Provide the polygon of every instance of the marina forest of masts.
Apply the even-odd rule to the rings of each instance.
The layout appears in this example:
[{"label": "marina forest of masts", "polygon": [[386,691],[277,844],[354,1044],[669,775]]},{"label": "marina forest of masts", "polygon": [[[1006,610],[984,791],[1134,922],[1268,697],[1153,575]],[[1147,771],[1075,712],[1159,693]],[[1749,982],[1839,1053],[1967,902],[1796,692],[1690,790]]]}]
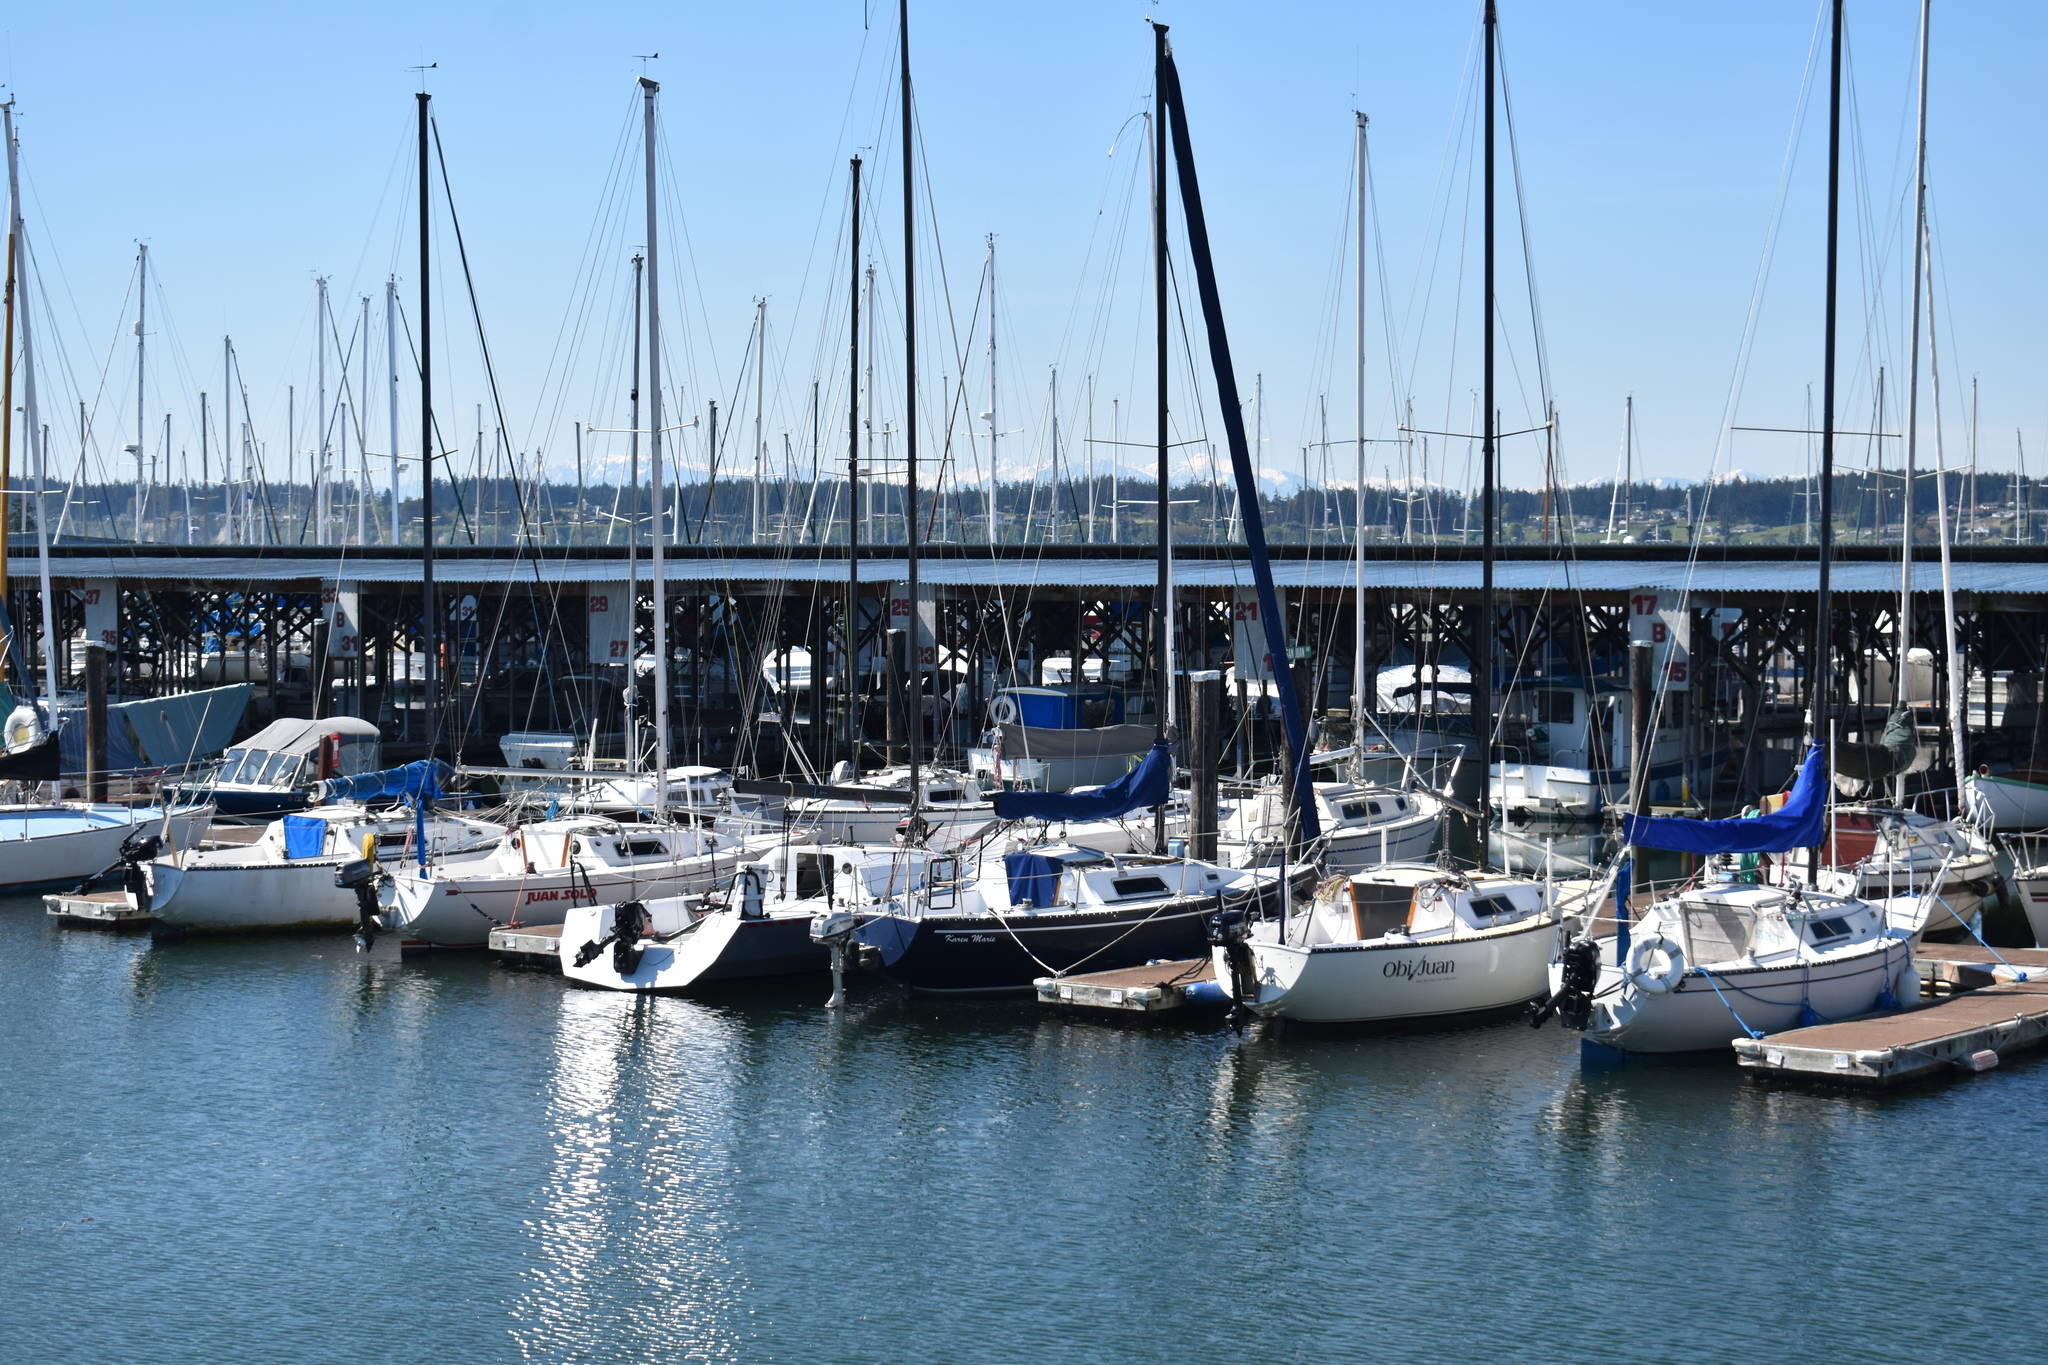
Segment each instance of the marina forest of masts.
[{"label": "marina forest of masts", "polygon": [[[668,544],[707,546],[844,546],[849,533],[846,479],[806,464],[777,477],[712,473],[668,482],[657,518],[646,493],[619,485],[482,476],[437,481],[437,545],[624,546],[636,525],[644,537],[657,522]],[[251,550],[272,546],[419,544],[419,490],[336,480],[327,483],[209,482],[74,483],[47,493],[53,542],[231,546]],[[1502,491],[1500,538],[1507,543],[1796,545],[1815,543],[1813,479],[1794,477],[1682,485],[1605,483]],[[923,544],[1152,546],[1158,541],[1154,482],[1120,475],[1000,483],[993,491],[954,471],[920,496]],[[1354,544],[1476,544],[1480,538],[1477,495],[1435,485],[1368,484],[1366,488],[1298,485],[1263,498],[1267,535],[1277,543],[1345,548]],[[2048,503],[2039,480],[2019,473],[1948,474],[1953,539],[1960,544],[2041,544],[2048,533]],[[1835,477],[1836,543],[1900,544],[1902,481],[1892,471],[1855,471]],[[1182,482],[1171,490],[1172,540],[1180,544],[1235,544],[1242,540],[1240,513],[1227,480]],[[904,544],[903,486],[882,475],[861,485],[858,540],[864,547]],[[1930,543],[1937,532],[1936,489],[1923,474],[1911,509],[1916,542]],[[29,534],[31,498],[10,499],[12,534]]]}]

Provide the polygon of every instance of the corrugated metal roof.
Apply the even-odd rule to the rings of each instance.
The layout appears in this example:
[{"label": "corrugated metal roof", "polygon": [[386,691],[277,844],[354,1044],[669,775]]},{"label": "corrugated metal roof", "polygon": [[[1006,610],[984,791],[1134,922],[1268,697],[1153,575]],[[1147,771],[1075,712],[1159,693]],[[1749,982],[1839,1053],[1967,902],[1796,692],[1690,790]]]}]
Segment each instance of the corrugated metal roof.
[{"label": "corrugated metal roof", "polygon": [[[1496,590],[1504,594],[1577,593],[1612,596],[1640,589],[1687,590],[1703,598],[1780,597],[1817,592],[1818,566],[1810,562],[1727,558],[1688,562],[1647,553],[1627,559],[1504,560],[1495,565]],[[421,575],[416,556],[365,553],[331,557],[138,553],[64,553],[52,567],[58,579],[199,580],[218,584],[415,583]],[[1140,558],[979,558],[954,556],[921,561],[921,581],[938,587],[1078,587],[1143,592],[1156,581],[1153,562]],[[437,561],[436,580],[449,585],[568,585],[624,581],[621,559],[469,555]],[[849,574],[844,558],[684,557],[666,563],[671,583],[846,583]],[[1369,560],[1362,575],[1367,589],[1412,594],[1477,592],[1483,566],[1474,560]],[[2042,562],[1957,562],[1952,569],[1958,592],[2002,596],[2048,595],[2048,556]],[[1357,578],[1350,558],[1275,560],[1275,583],[1283,589],[1348,590]],[[1174,579],[1182,587],[1224,590],[1253,583],[1248,559],[1204,557],[1176,561]],[[1896,593],[1900,577],[1896,562],[1837,562],[1832,573],[1833,591],[1847,595]],[[867,584],[900,581],[908,573],[905,560],[863,559],[859,575]],[[1913,578],[1917,592],[1939,592],[1939,565],[1918,562]],[[33,581],[35,562],[15,557],[9,566],[12,579]]]}]

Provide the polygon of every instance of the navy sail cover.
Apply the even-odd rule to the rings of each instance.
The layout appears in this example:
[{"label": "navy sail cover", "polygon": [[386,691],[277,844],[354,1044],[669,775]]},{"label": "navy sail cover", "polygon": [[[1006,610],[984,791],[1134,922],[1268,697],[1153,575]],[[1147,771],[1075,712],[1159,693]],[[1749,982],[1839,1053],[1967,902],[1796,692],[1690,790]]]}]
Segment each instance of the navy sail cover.
[{"label": "navy sail cover", "polygon": [[1002,820],[1034,819],[1071,821],[1113,818],[1134,810],[1163,805],[1168,797],[1172,772],[1171,751],[1165,740],[1156,740],[1144,759],[1115,781],[1092,790],[1063,793],[1025,792],[997,792],[993,799],[995,814]]},{"label": "navy sail cover", "polygon": [[1775,812],[1755,817],[1712,820],[1624,816],[1623,842],[1638,846],[1697,854],[1779,852],[1817,846],[1824,841],[1829,777],[1824,746],[1811,746],[1784,806]]},{"label": "navy sail cover", "polygon": [[352,800],[366,802],[388,799],[423,800],[430,803],[442,795],[445,784],[453,779],[454,770],[437,758],[409,763],[398,767],[327,780],[321,784],[320,799],[324,801]]}]

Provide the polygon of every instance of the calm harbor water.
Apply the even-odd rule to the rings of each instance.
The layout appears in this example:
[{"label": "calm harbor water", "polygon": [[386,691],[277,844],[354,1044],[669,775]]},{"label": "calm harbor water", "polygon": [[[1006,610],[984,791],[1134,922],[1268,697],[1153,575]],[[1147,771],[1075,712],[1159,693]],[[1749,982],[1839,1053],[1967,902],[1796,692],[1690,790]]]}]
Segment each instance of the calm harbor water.
[{"label": "calm harbor water", "polygon": [[1929,1331],[2006,1360],[2040,1351],[2035,1265],[2048,1236],[2033,1200],[2048,1174],[2048,1065],[2023,1061],[1960,1085],[1882,1098],[1762,1090],[1722,1060],[1583,1071],[1570,1036],[1518,1025],[1407,1037],[1237,1037],[1224,1029],[1130,1031],[1042,1017],[1026,1004],[910,1003],[871,989],[834,1019],[816,987],[718,1001],[636,1000],[460,957],[401,964],[388,942],[360,957],[345,937],[175,943],[56,930],[31,898],[0,899],[0,1141],[7,1286],[0,1294],[0,1359],[26,1361],[974,1361],[1003,1357],[1176,1362],[1223,1359],[1926,1359]]}]

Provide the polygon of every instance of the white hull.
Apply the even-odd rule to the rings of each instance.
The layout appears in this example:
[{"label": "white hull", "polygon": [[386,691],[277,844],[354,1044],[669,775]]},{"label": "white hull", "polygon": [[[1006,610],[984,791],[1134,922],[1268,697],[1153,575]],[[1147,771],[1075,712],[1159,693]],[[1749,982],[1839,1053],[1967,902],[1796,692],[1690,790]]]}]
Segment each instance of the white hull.
[{"label": "white hull", "polygon": [[2014,892],[2025,914],[2036,945],[2048,947],[2048,866],[2017,870],[2013,877]]},{"label": "white hull", "polygon": [[[41,819],[51,808],[17,807],[0,810],[0,891],[61,887],[105,870],[119,861],[123,842],[132,835],[162,834],[166,823],[162,810],[135,812],[125,807],[76,804],[58,808],[62,813],[57,819]],[[180,808],[168,818],[170,841],[184,849],[204,838],[214,813],[211,805]],[[44,827],[63,827],[62,832],[42,833]]]},{"label": "white hull", "polygon": [[1991,827],[2002,831],[2028,831],[2048,828],[2048,784],[2022,781],[2002,774],[1974,775],[1966,779],[1972,799],[1989,814]]},{"label": "white hull", "polygon": [[445,947],[479,947],[486,944],[490,930],[500,925],[556,922],[573,905],[608,905],[630,900],[701,894],[734,877],[739,865],[759,855],[755,851],[739,848],[617,871],[600,867],[551,869],[512,879],[501,875],[465,876],[458,861],[423,874],[415,863],[396,871],[380,917],[385,929],[401,934],[405,942]]},{"label": "white hull", "polygon": [[[1313,1023],[1363,1023],[1417,1021],[1499,1012],[1528,1002],[1545,993],[1547,964],[1554,945],[1554,924],[1546,919],[1460,938],[1393,944],[1382,941],[1308,946],[1250,942],[1256,994],[1248,1003],[1256,1014]],[[1218,981],[1231,981],[1227,949],[1213,950]]]},{"label": "white hull", "polygon": [[1874,1012],[1912,969],[1912,945],[1905,939],[1884,939],[1824,961],[1713,971],[1713,982],[1697,970],[1690,970],[1665,994],[1646,993],[1626,982],[1612,963],[1613,941],[1602,942],[1605,959],[1586,1039],[1627,1053],[1666,1054],[1725,1049],[1748,1028],[1766,1034],[1801,1026],[1808,1006],[1823,1021],[1841,1020]]},{"label": "white hull", "polygon": [[1437,837],[1438,821],[1435,813],[1426,813],[1410,819],[1366,828],[1336,830],[1329,833],[1322,862],[1329,873],[1350,874],[1393,863],[1423,861],[1429,857]]},{"label": "white hull", "polygon": [[607,946],[590,962],[579,966],[574,959],[584,947],[611,934],[616,907],[609,905],[572,908],[566,915],[560,941],[560,966],[565,978],[587,986],[646,993],[680,993],[733,982],[783,977],[825,970],[829,960],[825,950],[810,941],[811,910],[747,918],[731,909],[688,908],[678,900],[647,902],[655,940],[646,942],[630,974],[619,971],[613,947]]},{"label": "white hull", "polygon": [[[818,842],[833,844],[889,844],[896,835],[898,824],[910,815],[909,805],[857,806],[850,803],[832,802],[789,807],[789,824],[815,836]],[[982,804],[954,809],[921,808],[918,815],[933,829],[953,824],[986,823],[995,819],[992,805]]]},{"label": "white hull", "polygon": [[180,868],[168,862],[150,863],[144,869],[150,885],[150,910],[160,928],[194,932],[350,928],[357,922],[355,893],[335,886],[335,872],[354,858],[335,857],[301,860],[287,864],[195,865]]}]

